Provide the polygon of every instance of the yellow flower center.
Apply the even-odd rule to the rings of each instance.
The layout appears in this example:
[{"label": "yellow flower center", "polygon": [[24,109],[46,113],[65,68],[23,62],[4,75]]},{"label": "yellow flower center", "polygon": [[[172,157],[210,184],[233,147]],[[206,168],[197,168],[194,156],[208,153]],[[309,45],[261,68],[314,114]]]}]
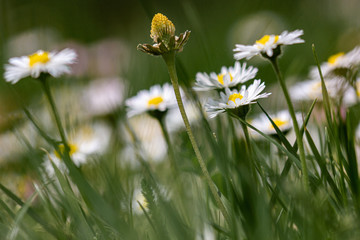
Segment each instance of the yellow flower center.
[{"label": "yellow flower center", "polygon": [[339,52],[341,53],[338,53],[329,57],[328,59],[328,63],[332,65],[335,65],[339,59],[340,58],[346,53],[342,52]]},{"label": "yellow flower center", "polygon": [[[224,84],[224,78],[225,74],[220,74],[216,77],[218,77],[218,82],[222,84],[223,86]],[[234,81],[233,80],[233,77],[229,72],[230,78],[230,82]]]},{"label": "yellow flower center", "polygon": [[[269,35],[264,35],[262,38],[256,41],[257,44],[265,45],[270,39],[271,36]],[[279,36],[277,35],[275,35],[275,38],[274,43],[275,43],[279,40]]]},{"label": "yellow flower center", "polygon": [[148,106],[157,106],[164,101],[162,97],[160,96],[156,96],[158,97],[151,98],[148,102]]},{"label": "yellow flower center", "polygon": [[[288,121],[286,120],[282,120],[278,118],[273,118],[275,119],[272,119],[276,126],[279,127],[280,127],[288,123]],[[272,124],[270,122],[269,128],[273,130],[274,130],[274,128]]]},{"label": "yellow flower center", "polygon": [[[78,146],[74,144],[68,144],[69,148],[70,148],[69,153],[70,157],[71,156],[76,152],[78,151]],[[59,149],[62,155],[63,153],[64,155],[65,147],[63,144],[59,146]],[[53,152],[55,153],[55,156],[59,157],[57,158],[61,158],[61,157],[58,151]]]},{"label": "yellow flower center", "polygon": [[244,97],[239,93],[233,93],[235,94],[231,94],[228,99],[228,102],[233,101],[236,105],[236,99],[240,99],[240,100]]},{"label": "yellow flower center", "polygon": [[50,59],[49,56],[49,52],[43,52],[39,53],[35,53],[31,55],[27,56],[29,57],[29,63],[30,67],[32,67],[37,64],[43,64],[47,63]]},{"label": "yellow flower center", "polygon": [[160,13],[156,13],[152,20],[151,27],[150,36],[156,43],[158,38],[159,38],[163,40],[165,37],[165,40],[169,39],[170,37],[175,35],[175,27],[173,23],[164,15]]}]

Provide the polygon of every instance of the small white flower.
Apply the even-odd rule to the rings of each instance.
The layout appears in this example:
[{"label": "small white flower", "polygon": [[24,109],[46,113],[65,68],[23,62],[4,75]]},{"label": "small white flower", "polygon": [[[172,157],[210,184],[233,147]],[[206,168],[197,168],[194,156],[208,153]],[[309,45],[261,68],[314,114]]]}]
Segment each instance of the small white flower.
[{"label": "small white flower", "polygon": [[[329,77],[329,75],[333,75],[337,76],[341,75],[346,77],[347,72],[352,69],[357,68],[360,66],[360,48],[359,46],[354,48],[354,49],[347,53],[341,52],[333,55],[328,58],[328,61],[321,64],[321,71],[323,76],[325,77]],[[318,69],[317,67],[313,67],[310,72],[310,76],[313,78],[319,78],[319,74]]]},{"label": "small white flower", "polygon": [[255,78],[258,71],[258,69],[251,66],[246,69],[246,62],[241,66],[240,62],[235,62],[234,68],[233,66],[228,68],[224,66],[221,68],[221,72],[217,75],[215,72],[211,72],[209,76],[207,73],[196,73],[196,80],[194,90],[199,91],[205,91],[209,90],[218,89],[231,88],[236,86],[241,83],[243,83],[251,79]]},{"label": "small white flower", "polygon": [[[290,130],[293,126],[292,120],[290,114],[287,110],[283,110],[273,114],[269,114],[270,117],[279,129],[284,133],[285,133]],[[268,118],[265,114],[262,114],[250,121],[250,124],[265,134],[269,135],[273,134],[277,134],[275,129]],[[301,114],[297,112],[296,117],[298,122],[302,121],[301,120]],[[257,134],[258,133],[251,129],[252,133],[253,133]]]},{"label": "small white flower", "polygon": [[273,57],[273,52],[278,46],[285,45],[290,45],[299,43],[303,43],[305,41],[299,37],[303,34],[303,30],[296,30],[292,32],[285,31],[278,35],[265,35],[260,39],[256,41],[254,45],[246,45],[236,44],[235,47],[236,47],[233,51],[235,52],[234,57],[237,61],[244,58],[249,59],[257,55],[265,54],[269,57]]},{"label": "small white flower", "polygon": [[130,117],[149,111],[153,110],[157,110],[163,112],[171,108],[175,108],[177,104],[175,96],[173,87],[169,84],[165,83],[162,88],[160,85],[151,86],[150,90],[142,90],[135,96],[126,100],[125,104],[128,109],[128,116]]},{"label": "small white flower", "polygon": [[77,55],[72,49],[65,49],[59,52],[48,52],[40,50],[33,54],[28,56],[16,57],[9,59],[9,64],[5,65],[5,70],[4,77],[6,81],[14,84],[23,78],[30,76],[34,78],[38,78],[41,73],[48,73],[54,77],[58,77],[65,73],[70,73],[70,68],[68,65],[75,63]]},{"label": "small white flower", "polygon": [[[132,206],[134,213],[138,214],[139,215],[144,213],[142,207],[146,210],[144,211],[148,210],[148,203],[146,199],[143,194],[142,195],[141,189],[136,189],[133,194]],[[140,205],[141,203],[141,207]]]},{"label": "small white flower", "polygon": [[220,113],[224,112],[228,109],[235,109],[245,105],[247,105],[255,103],[257,99],[269,97],[270,93],[259,94],[264,90],[265,86],[264,81],[262,84],[260,80],[254,80],[254,83],[252,84],[246,89],[246,86],[242,86],[240,91],[234,90],[232,91],[226,87],[225,91],[225,95],[222,91],[220,94],[221,100],[216,100],[210,99],[205,106],[208,113],[209,111],[209,117],[212,118],[216,116]]},{"label": "small white flower", "polygon": [[[290,92],[290,96],[293,100],[298,101],[312,101],[316,99],[322,100],[322,85],[320,79],[313,79],[301,82],[300,82],[291,87],[289,91]],[[341,78],[333,78],[325,81],[326,88],[328,93],[329,97],[335,99],[339,99],[344,94],[345,90],[349,88],[349,84],[345,80]]]},{"label": "small white flower", "polygon": [[[183,128],[185,128],[185,124],[184,123],[179,108],[170,109],[166,116],[166,125],[169,132],[174,132],[178,131]],[[201,113],[200,113],[198,108],[195,103],[189,101],[185,101],[184,103],[184,107],[189,121],[191,122],[189,123],[193,123],[199,120],[201,116]]]},{"label": "small white flower", "polygon": [[[87,162],[90,155],[95,154],[100,154],[104,152],[107,148],[110,142],[111,134],[111,130],[109,126],[104,123],[98,123],[91,125],[87,125],[83,126],[74,133],[74,135],[69,137],[69,153],[75,165],[79,167]],[[61,154],[55,150],[51,153],[49,153],[48,157],[46,157],[44,164],[45,169],[49,176],[54,176],[54,170],[50,161],[51,161],[58,167],[60,171],[68,171],[64,163],[61,159]],[[60,152],[64,152],[64,145],[60,145],[59,148]]]}]

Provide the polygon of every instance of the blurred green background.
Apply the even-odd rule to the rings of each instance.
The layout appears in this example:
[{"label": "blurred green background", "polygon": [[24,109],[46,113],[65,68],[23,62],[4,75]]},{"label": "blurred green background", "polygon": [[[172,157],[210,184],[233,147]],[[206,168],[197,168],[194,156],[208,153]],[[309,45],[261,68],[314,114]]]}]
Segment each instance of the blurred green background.
[{"label": "blurred green background", "polygon": [[[78,51],[80,56],[78,65],[74,67],[75,74],[74,81],[88,81],[94,78],[120,76],[126,83],[125,97],[134,95],[138,90],[148,88],[152,85],[168,81],[166,69],[160,58],[155,59],[136,50],[137,43],[152,43],[149,34],[152,16],[159,11],[164,14],[175,23],[177,35],[186,30],[192,30],[190,39],[183,52],[178,55],[178,69],[181,81],[193,84],[196,72],[219,72],[222,66],[230,66],[234,64],[232,51],[235,43],[250,44],[265,34],[279,34],[285,30],[303,29],[306,43],[288,47],[280,62],[285,78],[296,76],[296,80],[305,79],[310,66],[315,64],[310,44],[315,43],[320,61],[325,61],[329,55],[342,51],[348,51],[360,42],[360,18],[358,14],[360,2],[355,0],[327,0],[313,1],[309,0],[271,1],[258,0],[248,1],[197,1],[183,0],[179,1],[147,0],[124,1],[108,0],[0,0],[0,41],[1,47],[0,58],[3,65],[11,57],[30,54],[39,49],[50,50],[71,47]],[[1,100],[0,113],[12,111],[18,107],[5,81],[0,81],[0,96]],[[269,85],[276,80],[269,64],[259,58],[255,58],[249,62],[260,68],[257,78],[261,78]],[[30,81],[22,81],[14,87],[25,100],[38,94],[38,86]],[[98,71],[93,62],[100,64],[111,67],[105,71]]]}]

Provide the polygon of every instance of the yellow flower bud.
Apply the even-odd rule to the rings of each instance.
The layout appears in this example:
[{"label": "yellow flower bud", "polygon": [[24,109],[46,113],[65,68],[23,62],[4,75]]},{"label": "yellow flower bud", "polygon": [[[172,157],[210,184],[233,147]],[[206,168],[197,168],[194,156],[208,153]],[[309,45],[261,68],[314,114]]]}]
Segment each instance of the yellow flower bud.
[{"label": "yellow flower bud", "polygon": [[175,27],[173,23],[164,15],[160,13],[158,13],[153,17],[151,25],[150,37],[156,42],[163,41],[168,42],[171,37],[175,36]]}]

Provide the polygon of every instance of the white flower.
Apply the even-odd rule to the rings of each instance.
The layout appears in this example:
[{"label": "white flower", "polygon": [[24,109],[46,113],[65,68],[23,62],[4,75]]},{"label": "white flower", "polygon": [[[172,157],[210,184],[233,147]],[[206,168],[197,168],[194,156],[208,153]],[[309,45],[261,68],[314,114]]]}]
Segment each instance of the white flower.
[{"label": "white flower", "polygon": [[243,83],[251,79],[253,79],[258,71],[258,69],[251,66],[248,69],[245,62],[242,66],[239,62],[235,62],[234,67],[230,67],[228,68],[224,66],[221,68],[221,72],[217,75],[215,72],[211,72],[209,76],[207,73],[196,73],[196,80],[194,90],[199,91],[205,91],[209,90],[218,89],[229,88],[234,87],[241,83]]},{"label": "white flower", "polygon": [[[79,167],[87,162],[90,155],[95,154],[100,154],[104,152],[109,144],[111,135],[111,130],[109,126],[104,123],[99,122],[92,125],[85,125],[78,129],[74,135],[69,137],[69,153],[75,165]],[[61,159],[61,155],[58,151],[54,150],[51,154],[50,152],[48,156],[43,164],[44,164],[45,169],[49,176],[54,176],[54,170],[50,161],[51,161],[62,171],[68,171],[64,163]],[[59,148],[60,152],[64,152],[64,145],[60,145]]]},{"label": "white flower", "polygon": [[[269,114],[270,117],[279,129],[284,133],[285,133],[291,129],[293,125],[292,120],[290,114],[287,110],[283,110],[273,114]],[[269,135],[273,134],[277,134],[275,129],[268,118],[265,114],[262,114],[250,121],[250,124],[265,134]],[[297,112],[296,117],[298,122],[302,121],[301,120],[301,114]],[[256,134],[258,133],[253,130],[251,130],[251,132]]]},{"label": "white flower", "polygon": [[141,114],[141,113],[153,110],[157,110],[163,112],[171,108],[175,108],[177,103],[175,96],[173,87],[169,84],[165,83],[162,88],[160,85],[151,86],[150,90],[142,90],[135,96],[126,100],[125,104],[128,109],[128,116],[131,117],[135,115]]},{"label": "white flower", "polygon": [[[329,57],[327,62],[321,64],[321,71],[324,77],[328,77],[330,75],[341,75],[346,77],[347,71],[351,70],[360,66],[360,48],[359,46],[354,48],[354,49],[347,53],[341,52],[333,55]],[[318,69],[317,67],[313,67],[310,72],[310,76],[313,78],[319,78],[319,74]]]},{"label": "white flower", "polygon": [[356,83],[355,81],[355,86],[356,90],[352,87],[348,87],[344,93],[343,98],[343,104],[346,106],[350,106],[359,103],[360,99],[360,78],[357,78]]},{"label": "white flower", "polygon": [[123,102],[124,93],[124,87],[122,79],[118,78],[108,78],[104,79],[99,79],[91,81],[90,85],[85,88],[83,92],[82,99],[83,104],[90,115],[94,116],[105,115],[110,113],[114,111],[119,107],[120,107]]},{"label": "white flower", "polygon": [[249,59],[257,55],[265,54],[269,57],[273,57],[273,52],[278,46],[285,45],[290,45],[299,43],[303,43],[305,41],[299,37],[303,34],[303,30],[296,30],[292,32],[285,31],[279,35],[265,35],[260,39],[256,41],[254,45],[246,45],[236,44],[235,46],[236,48],[232,51],[236,52],[233,57],[237,60],[243,59],[244,58]]},{"label": "white flower", "polygon": [[[155,119],[146,114],[142,114],[131,118],[128,121],[130,128],[126,127],[121,133],[125,139],[127,143],[125,148],[120,154],[121,158],[121,162],[124,166],[128,165],[133,168],[137,168],[139,166],[138,164],[139,158],[137,154],[141,155],[143,159],[145,159],[150,162],[156,163],[160,163],[164,160],[167,153],[167,145],[162,132],[159,122]],[[132,134],[135,134],[139,144],[134,144],[134,140]],[[132,133],[130,131],[131,128]]]},{"label": "white flower", "polygon": [[[312,79],[314,80],[309,80],[297,83],[290,88],[289,93],[290,91],[290,96],[293,100],[298,101],[312,101],[316,99],[322,100],[322,85],[320,79]],[[328,93],[329,97],[335,99],[339,99],[344,94],[345,90],[349,88],[349,84],[345,80],[341,78],[333,78],[325,81],[326,88]]]},{"label": "white flower", "polygon": [[16,57],[9,59],[9,64],[5,65],[5,71],[4,76],[6,81],[14,84],[23,78],[30,76],[34,78],[38,78],[41,73],[48,73],[54,77],[58,77],[65,73],[70,73],[70,68],[68,65],[75,63],[77,55],[72,49],[65,49],[59,52],[48,52],[40,50],[33,54],[28,56]]},{"label": "white flower", "polygon": [[[142,214],[144,213],[142,207],[146,210],[144,211],[148,210],[148,203],[146,199],[143,194],[142,195],[141,189],[136,189],[133,194],[132,206],[134,213],[138,214]],[[141,203],[141,207],[140,205]]]},{"label": "white flower", "polygon": [[209,117],[212,118],[216,116],[220,113],[224,112],[228,109],[235,109],[245,105],[247,105],[255,103],[257,99],[261,98],[265,98],[271,94],[267,93],[259,94],[265,89],[265,84],[260,82],[262,80],[254,80],[254,83],[252,84],[246,89],[246,86],[242,86],[241,91],[234,90],[232,91],[226,87],[225,91],[225,95],[222,91],[220,94],[221,100],[216,100],[210,99],[205,106],[208,113],[209,111]]},{"label": "white flower", "polygon": [[[179,108],[170,109],[166,116],[166,126],[169,132],[174,132],[178,131],[183,128],[185,128],[185,124],[184,123]],[[188,101],[184,101],[184,106],[188,119],[191,123],[198,121],[201,117],[201,115],[198,108],[195,103]]]}]

